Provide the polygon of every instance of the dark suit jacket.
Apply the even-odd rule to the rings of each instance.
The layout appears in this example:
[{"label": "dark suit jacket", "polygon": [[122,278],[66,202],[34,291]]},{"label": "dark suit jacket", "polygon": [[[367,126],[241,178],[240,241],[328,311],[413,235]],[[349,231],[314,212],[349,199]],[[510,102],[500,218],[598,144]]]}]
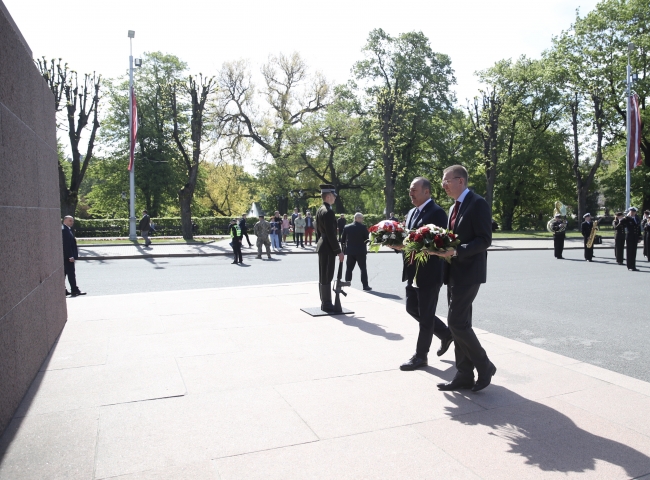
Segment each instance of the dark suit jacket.
[{"label": "dark suit jacket", "polygon": [[[456,285],[472,285],[486,282],[487,262],[487,250],[491,244],[492,238],[492,217],[490,208],[484,198],[470,190],[462,203],[456,219],[454,233],[458,235],[461,243],[457,248],[457,257],[453,258],[451,264],[444,262],[445,270],[445,284]],[[453,211],[453,204],[449,211],[450,217]]]},{"label": "dark suit jacket", "polygon": [[[410,265],[405,262],[403,269],[402,281],[407,281],[411,284],[416,274],[416,267],[418,272],[417,285],[422,286],[443,283],[443,260],[435,256],[430,256],[428,261],[418,268],[416,262]],[[406,218],[406,228],[418,228],[427,224],[432,224],[444,228],[447,224],[447,216],[441,207],[431,200],[423,209],[414,225],[410,225],[411,219],[417,208],[411,209]]]},{"label": "dark suit jacket", "polygon": [[63,252],[64,260],[68,260],[70,258],[78,259],[78,252],[76,240],[72,231],[67,225],[63,225],[62,232],[63,248]]},{"label": "dark suit jacket", "polygon": [[318,253],[327,254],[339,254],[341,251],[337,236],[337,226],[335,214],[330,205],[324,202],[317,212],[316,217],[317,234],[318,240],[316,250]]},{"label": "dark suit jacket", "polygon": [[586,222],[583,222],[581,226],[581,231],[582,235],[584,238],[585,242],[587,241],[589,236],[590,236],[593,226],[593,221],[590,223]]},{"label": "dark suit jacket", "polygon": [[369,237],[369,233],[367,227],[361,223],[355,222],[345,226],[343,230],[342,239],[342,243],[345,244],[345,251],[346,255],[362,255],[367,254],[366,241]]}]

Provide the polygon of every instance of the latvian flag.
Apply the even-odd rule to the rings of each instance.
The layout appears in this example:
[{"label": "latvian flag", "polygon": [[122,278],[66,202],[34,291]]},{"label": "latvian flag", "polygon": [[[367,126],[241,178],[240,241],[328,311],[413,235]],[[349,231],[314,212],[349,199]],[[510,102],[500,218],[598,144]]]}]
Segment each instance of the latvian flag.
[{"label": "latvian flag", "polygon": [[131,127],[130,150],[130,157],[128,169],[130,172],[133,168],[134,162],[134,153],[137,136],[137,129],[138,125],[137,116],[137,105],[135,93],[133,88],[131,89],[132,103]]},{"label": "latvian flag", "polygon": [[641,132],[642,126],[639,105],[639,98],[636,94],[629,96],[629,109],[630,115],[629,130],[628,155],[629,169],[631,170],[642,164],[640,147],[641,141]]}]

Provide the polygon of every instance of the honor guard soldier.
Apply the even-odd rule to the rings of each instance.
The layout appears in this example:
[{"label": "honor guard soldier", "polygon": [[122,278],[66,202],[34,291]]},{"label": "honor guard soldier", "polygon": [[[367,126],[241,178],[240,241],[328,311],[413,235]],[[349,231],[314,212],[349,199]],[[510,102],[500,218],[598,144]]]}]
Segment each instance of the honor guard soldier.
[{"label": "honor guard soldier", "polygon": [[563,259],[562,255],[563,251],[566,231],[566,221],[563,221],[560,213],[557,213],[554,218],[553,222],[551,222],[551,228],[553,232],[554,244],[554,255],[556,259]]},{"label": "honor guard soldier", "polygon": [[624,216],[623,212],[616,212],[616,217],[612,224],[615,231],[615,255],[616,261],[618,265],[623,265],[624,258],[625,242],[625,222],[623,222]]},{"label": "honor guard soldier", "polygon": [[628,212],[626,217],[624,217],[623,222],[625,224],[626,232],[626,261],[628,270],[633,271],[637,271],[636,266],[636,256],[641,230],[641,223],[636,215],[637,211],[636,207],[631,207]]},{"label": "honor guard soldier", "polygon": [[320,187],[323,204],[318,210],[316,214],[316,224],[318,240],[316,250],[318,254],[319,268],[319,286],[321,302],[321,310],[328,312],[334,312],[334,307],[331,297],[331,283],[334,277],[335,265],[335,260],[338,255],[339,261],[343,263],[344,257],[337,236],[337,224],[336,217],[331,206],[335,201],[336,197],[335,186],[328,184],[321,184]]},{"label": "honor guard soldier", "polygon": [[592,230],[594,227],[591,217],[590,213],[586,213],[583,217],[584,220],[581,226],[581,232],[584,238],[584,257],[586,261],[592,262],[593,254],[593,244],[589,247],[587,247],[588,241],[591,235]]}]

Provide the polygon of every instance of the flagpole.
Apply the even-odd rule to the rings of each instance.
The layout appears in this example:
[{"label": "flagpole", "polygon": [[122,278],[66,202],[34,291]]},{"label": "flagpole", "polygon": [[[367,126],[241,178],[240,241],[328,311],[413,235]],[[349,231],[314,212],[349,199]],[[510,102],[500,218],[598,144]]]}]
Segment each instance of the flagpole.
[{"label": "flagpole", "polygon": [[[129,30],[128,34],[130,45],[129,68],[129,162],[132,149],[131,143],[133,140],[133,117],[133,67],[132,44],[132,40],[134,37],[134,31]],[[137,241],[136,230],[135,205],[135,191],[134,172],[135,168],[134,161],[132,167],[130,170],[129,185],[130,183],[130,200],[129,205],[130,209],[129,214],[129,240],[133,241]]]},{"label": "flagpole", "polygon": [[626,145],[626,195],[625,202],[626,210],[630,208],[631,201],[630,200],[631,183],[630,166],[630,152],[631,140],[630,136],[631,130],[631,112],[630,107],[631,85],[630,87],[631,79],[630,51],[634,48],[633,43],[628,43],[628,52],[627,56],[628,60],[627,65],[627,74],[626,78],[627,82],[627,91],[626,104],[627,102],[626,131],[627,142]]}]

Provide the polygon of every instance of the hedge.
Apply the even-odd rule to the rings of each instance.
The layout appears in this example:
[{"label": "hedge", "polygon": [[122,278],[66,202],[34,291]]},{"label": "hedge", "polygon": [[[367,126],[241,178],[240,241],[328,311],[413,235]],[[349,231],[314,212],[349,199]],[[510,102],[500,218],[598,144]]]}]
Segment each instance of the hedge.
[{"label": "hedge", "polygon": [[[76,237],[124,237],[129,235],[129,219],[75,219],[74,229]],[[230,219],[239,217],[202,217],[193,219],[195,226],[194,235],[227,235]],[[180,217],[151,218],[156,227],[155,235],[182,236]],[[364,217],[364,222],[368,227],[384,219],[383,215],[369,214]],[[252,232],[252,229],[258,218],[247,218],[247,225]],[[354,213],[345,215],[346,223],[353,223]],[[140,219],[136,219],[136,226]],[[136,233],[140,233],[138,228]]]}]

